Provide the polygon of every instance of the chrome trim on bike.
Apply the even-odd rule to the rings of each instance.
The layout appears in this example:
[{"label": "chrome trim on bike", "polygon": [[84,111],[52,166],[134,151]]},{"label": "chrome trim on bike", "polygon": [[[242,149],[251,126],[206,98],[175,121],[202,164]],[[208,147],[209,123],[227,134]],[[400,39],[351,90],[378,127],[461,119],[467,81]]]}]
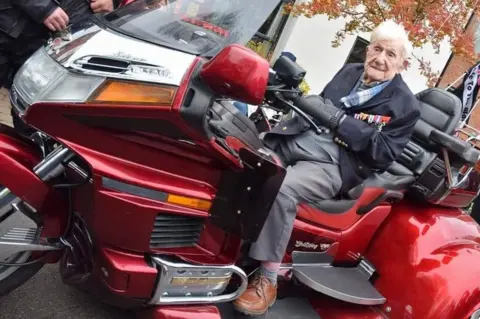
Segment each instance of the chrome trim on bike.
[{"label": "chrome trim on bike", "polygon": [[[204,266],[173,262],[167,260],[159,257],[152,257],[152,259],[159,269],[159,280],[153,297],[149,303],[152,304],[191,304],[214,303],[220,303],[232,301],[239,297],[246,289],[248,284],[248,280],[247,276],[243,270],[235,265],[217,266]],[[168,291],[169,287],[173,287],[175,280],[179,281],[183,280],[194,279],[197,277],[203,277],[206,282],[210,279],[217,280],[225,280],[226,282],[222,290],[217,296],[211,291],[207,291],[212,286],[205,284],[205,295],[193,295],[189,290],[188,284],[183,285],[177,284],[185,289],[182,290],[183,296],[170,296]],[[240,286],[234,291],[227,294],[223,294],[223,290],[228,284],[231,278],[232,274],[236,274],[241,279]],[[196,288],[198,291],[198,284],[191,290]],[[198,273],[201,275],[196,275]]]},{"label": "chrome trim on bike", "polygon": [[10,193],[11,194],[10,190],[7,188],[2,188],[4,189],[0,191],[0,202],[3,198],[7,197]]},{"label": "chrome trim on bike", "polygon": [[0,250],[8,250],[12,255],[23,252],[30,251],[53,251],[63,249],[65,246],[59,243],[50,243],[43,238],[39,238],[37,242],[33,243],[37,235],[38,229],[34,228],[13,228],[6,234],[0,238]]},{"label": "chrome trim on bike", "polygon": [[34,168],[35,173],[41,180],[46,181],[50,179],[59,176],[63,172],[64,168],[61,164],[67,160],[75,155],[67,148],[60,146],[53,151],[49,154],[38,164]]},{"label": "chrome trim on bike", "polygon": [[480,319],[480,310],[475,311],[471,316],[470,319]]},{"label": "chrome trim on bike", "polygon": [[41,132],[37,131],[30,136],[30,139],[41,149],[43,158],[44,158],[47,156],[48,148],[46,143],[47,137],[48,139],[47,135],[46,135]]},{"label": "chrome trim on bike", "polygon": [[[72,161],[71,160],[68,164],[68,168],[69,167],[73,170],[83,178],[88,178],[89,174],[82,168],[79,165]],[[91,177],[88,181],[89,183],[93,183],[93,179]]]},{"label": "chrome trim on bike", "polygon": [[[44,238],[38,238],[38,236],[42,230],[40,226],[39,228],[13,228],[0,238],[0,251],[7,250],[12,255],[14,255],[22,252],[33,251],[51,251],[63,249],[65,246],[57,242],[49,242]],[[11,206],[18,212],[20,212],[26,216],[30,216],[32,212],[30,210],[22,201],[18,203],[12,203]],[[33,241],[37,240],[37,242]]]}]

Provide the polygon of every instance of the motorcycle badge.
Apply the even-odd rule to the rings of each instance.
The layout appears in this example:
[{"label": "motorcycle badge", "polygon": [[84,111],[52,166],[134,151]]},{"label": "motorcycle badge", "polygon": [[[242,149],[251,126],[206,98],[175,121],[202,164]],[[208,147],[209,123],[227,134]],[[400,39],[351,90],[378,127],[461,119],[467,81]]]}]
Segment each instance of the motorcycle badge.
[{"label": "motorcycle badge", "polygon": [[58,54],[59,50],[63,43],[72,41],[72,38],[71,29],[69,25],[65,30],[58,32],[54,33],[53,35],[48,42],[46,48],[48,53],[53,53]]},{"label": "motorcycle badge", "polygon": [[330,248],[331,244],[327,243],[314,244],[314,243],[299,241],[297,240],[295,244],[295,247],[298,248],[304,248],[313,250],[317,250],[317,248],[320,248],[320,251],[324,252]]},{"label": "motorcycle badge", "polygon": [[297,240],[295,244],[295,247],[298,248],[305,248],[315,250],[319,247],[317,246],[319,245],[308,242],[299,241]]}]

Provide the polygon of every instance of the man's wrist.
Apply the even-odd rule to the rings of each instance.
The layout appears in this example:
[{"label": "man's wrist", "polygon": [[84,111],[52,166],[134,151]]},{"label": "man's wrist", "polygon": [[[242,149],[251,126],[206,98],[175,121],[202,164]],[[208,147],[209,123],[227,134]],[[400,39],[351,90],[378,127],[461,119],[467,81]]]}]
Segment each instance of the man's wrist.
[{"label": "man's wrist", "polygon": [[345,112],[337,108],[333,114],[331,114],[328,125],[330,129],[335,130],[336,130],[341,123],[344,119],[346,115],[345,116]]}]

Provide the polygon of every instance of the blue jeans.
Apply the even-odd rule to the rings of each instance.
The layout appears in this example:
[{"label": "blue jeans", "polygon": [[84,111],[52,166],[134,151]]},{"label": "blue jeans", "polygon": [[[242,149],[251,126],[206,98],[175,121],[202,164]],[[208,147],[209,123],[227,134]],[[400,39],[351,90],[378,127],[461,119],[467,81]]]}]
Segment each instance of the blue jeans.
[{"label": "blue jeans", "polygon": [[236,101],[232,103],[240,112],[247,116],[248,116],[248,105],[245,103]]}]

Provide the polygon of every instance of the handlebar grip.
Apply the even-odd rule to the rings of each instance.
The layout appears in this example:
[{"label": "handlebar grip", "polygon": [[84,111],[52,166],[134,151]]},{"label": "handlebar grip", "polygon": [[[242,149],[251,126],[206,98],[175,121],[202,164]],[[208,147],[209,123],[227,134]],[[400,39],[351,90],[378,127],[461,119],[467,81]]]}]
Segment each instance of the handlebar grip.
[{"label": "handlebar grip", "polygon": [[299,97],[294,103],[300,110],[314,118],[322,118],[321,107],[323,103],[320,96],[312,95],[311,95],[307,97],[303,96]]}]

